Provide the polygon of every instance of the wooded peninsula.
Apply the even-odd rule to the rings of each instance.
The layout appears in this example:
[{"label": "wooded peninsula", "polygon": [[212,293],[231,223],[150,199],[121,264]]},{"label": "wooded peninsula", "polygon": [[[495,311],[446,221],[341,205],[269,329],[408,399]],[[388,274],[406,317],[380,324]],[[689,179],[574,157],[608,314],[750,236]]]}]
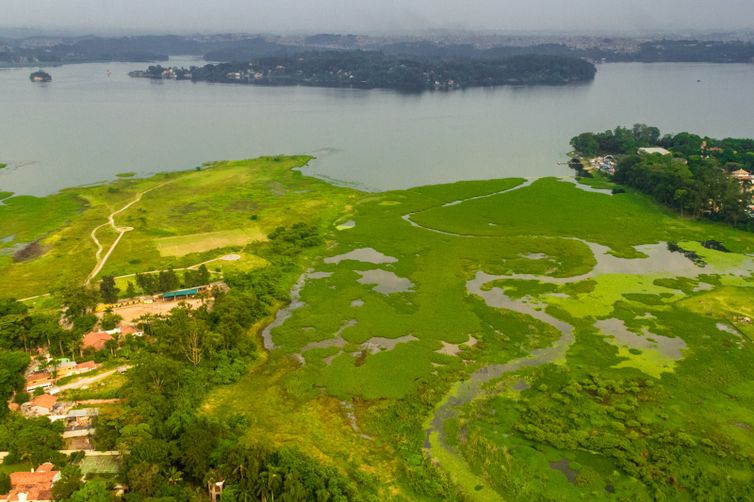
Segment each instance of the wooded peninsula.
[{"label": "wooded peninsula", "polygon": [[496,60],[464,60],[460,59],[440,60],[425,58],[396,58],[378,51],[347,51],[309,52],[290,57],[274,57],[262,58],[249,62],[230,62],[187,68],[166,68],[159,65],[151,66],[145,71],[131,72],[131,76],[158,79],[186,79],[197,81],[275,86],[297,85],[318,87],[379,88],[413,91],[430,90],[442,90],[505,85],[565,84],[592,81],[596,72],[594,64],[578,58],[563,56],[525,55]]}]

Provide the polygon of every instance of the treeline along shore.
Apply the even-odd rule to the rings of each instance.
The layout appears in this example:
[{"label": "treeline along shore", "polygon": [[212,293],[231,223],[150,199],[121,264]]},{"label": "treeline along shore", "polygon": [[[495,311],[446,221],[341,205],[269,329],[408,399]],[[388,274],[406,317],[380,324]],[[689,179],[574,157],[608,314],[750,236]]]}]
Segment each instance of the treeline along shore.
[{"label": "treeline along shore", "polygon": [[210,64],[200,67],[181,68],[156,65],[148,67],[145,71],[132,72],[131,76],[158,79],[179,79],[223,83],[236,83],[273,86],[298,85],[319,87],[380,88],[419,91],[436,89],[441,90],[508,85],[567,84],[592,81],[597,70],[593,64],[575,57],[538,55],[525,55],[495,60],[436,59],[422,58],[406,59],[388,56],[378,51],[309,52],[290,57],[276,57],[260,58],[253,61]]},{"label": "treeline along shore", "polygon": [[649,195],[657,201],[686,215],[722,221],[751,230],[754,226],[754,175],[754,140],[747,138],[731,138],[717,139],[686,132],[662,135],[657,127],[637,124],[630,128],[620,127],[600,133],[586,132],[572,138],[571,145],[575,151],[571,165],[583,174],[590,175],[597,172],[610,177],[613,181],[636,189]]}]

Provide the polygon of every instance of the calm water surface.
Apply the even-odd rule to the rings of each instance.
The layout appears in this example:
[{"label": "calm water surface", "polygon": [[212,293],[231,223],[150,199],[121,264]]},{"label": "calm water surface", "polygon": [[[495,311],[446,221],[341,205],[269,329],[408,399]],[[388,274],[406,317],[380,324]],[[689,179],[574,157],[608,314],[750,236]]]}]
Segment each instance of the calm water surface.
[{"label": "calm water surface", "polygon": [[[402,94],[394,92],[293,87],[279,88],[132,79],[126,73],[145,64],[74,64],[52,69],[53,83],[32,85],[27,78],[31,69],[0,70],[0,162],[9,162],[12,166],[0,172],[0,190],[41,195],[66,187],[112,179],[118,172],[132,171],[143,174],[162,170],[187,169],[209,160],[242,158],[281,153],[312,153],[319,158],[306,172],[368,189],[379,190],[458,180],[514,176],[567,175],[563,162],[570,137],[585,130],[603,130],[619,124],[652,123],[667,131],[690,130],[713,136],[754,136],[754,65],[672,64],[601,64],[594,83],[578,86],[477,89],[447,93]],[[176,64],[191,64],[185,58]]]}]

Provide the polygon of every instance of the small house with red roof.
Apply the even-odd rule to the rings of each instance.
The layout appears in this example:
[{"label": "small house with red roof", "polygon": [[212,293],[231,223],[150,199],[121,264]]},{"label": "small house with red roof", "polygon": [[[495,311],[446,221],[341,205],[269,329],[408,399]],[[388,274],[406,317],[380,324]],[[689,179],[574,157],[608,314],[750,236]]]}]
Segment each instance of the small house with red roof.
[{"label": "small house with red roof", "polygon": [[22,405],[21,409],[25,414],[35,416],[47,416],[52,413],[57,403],[57,397],[49,394],[43,394],[33,398],[32,400]]},{"label": "small house with red roof", "polygon": [[89,333],[83,337],[82,346],[85,350],[90,348],[96,351],[104,349],[107,342],[114,339],[112,335],[104,332],[93,332]]},{"label": "small house with red roof", "polygon": [[60,472],[53,470],[54,466],[50,463],[45,463],[30,472],[16,472],[10,474],[11,491],[5,495],[0,495],[0,502],[48,502],[53,500],[52,490],[53,484],[60,479]]}]

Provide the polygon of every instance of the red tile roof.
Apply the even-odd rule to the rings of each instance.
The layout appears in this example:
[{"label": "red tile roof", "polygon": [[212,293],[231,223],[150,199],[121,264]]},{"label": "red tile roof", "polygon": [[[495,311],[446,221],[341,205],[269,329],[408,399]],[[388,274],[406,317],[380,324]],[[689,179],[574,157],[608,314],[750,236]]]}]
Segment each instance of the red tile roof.
[{"label": "red tile roof", "polygon": [[42,500],[52,500],[52,486],[59,475],[59,471],[53,471],[53,464],[46,463],[39,466],[35,472],[17,472],[9,474],[12,488],[6,498],[10,502],[14,502],[19,500],[19,494],[23,493],[27,495],[26,500],[30,502]]},{"label": "red tile roof", "polygon": [[33,406],[38,406],[49,409],[53,408],[57,401],[57,397],[53,396],[49,394],[43,394],[36,397],[31,400],[30,404]]},{"label": "red tile roof", "polygon": [[93,370],[97,368],[97,363],[94,361],[89,361],[78,364],[76,367],[77,370],[88,371]]},{"label": "red tile roof", "polygon": [[92,348],[96,351],[102,350],[105,346],[106,342],[113,339],[111,335],[101,332],[94,332],[88,334],[84,336],[82,344],[84,349],[88,348]]}]

